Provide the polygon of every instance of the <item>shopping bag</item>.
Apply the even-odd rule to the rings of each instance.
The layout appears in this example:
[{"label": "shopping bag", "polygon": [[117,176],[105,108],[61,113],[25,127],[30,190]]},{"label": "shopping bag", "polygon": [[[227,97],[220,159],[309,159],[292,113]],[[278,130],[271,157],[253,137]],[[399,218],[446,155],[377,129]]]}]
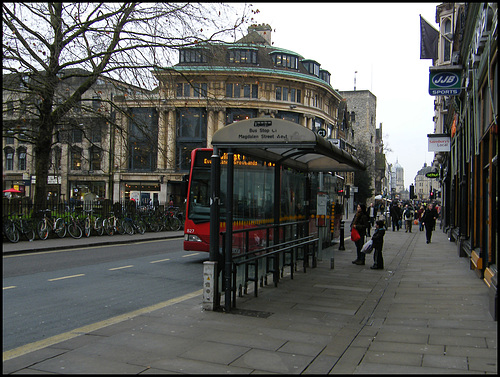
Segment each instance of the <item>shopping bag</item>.
[{"label": "shopping bag", "polygon": [[351,240],[355,242],[356,242],[361,238],[357,230],[353,227],[351,230]]},{"label": "shopping bag", "polygon": [[418,225],[419,223],[418,219],[415,219],[414,221],[414,225]]},{"label": "shopping bag", "polygon": [[362,253],[368,254],[372,252],[373,248],[373,242],[372,240],[368,240],[363,246],[361,250]]}]

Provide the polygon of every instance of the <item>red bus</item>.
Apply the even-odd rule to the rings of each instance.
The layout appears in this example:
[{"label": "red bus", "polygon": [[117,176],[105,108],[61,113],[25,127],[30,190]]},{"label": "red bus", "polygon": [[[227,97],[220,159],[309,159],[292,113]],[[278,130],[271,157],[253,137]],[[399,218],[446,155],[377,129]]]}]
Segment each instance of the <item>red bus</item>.
[{"label": "red bus", "polygon": [[[264,225],[273,224],[274,168],[274,163],[239,154],[234,154],[233,230]],[[189,251],[204,251],[209,252],[210,236],[211,157],[214,149],[194,149],[191,155],[191,168],[189,176],[188,189],[186,208],[184,250]],[[281,170],[281,187],[280,222],[289,222],[305,219],[304,209],[306,190],[307,173],[284,167]],[[227,155],[221,155],[221,177],[220,188],[221,192],[220,215],[221,231],[225,231],[225,195],[227,171]],[[249,245],[262,245],[264,235],[253,231]],[[243,247],[243,239],[238,239],[235,234],[233,245],[233,253],[238,253],[238,249]]]}]

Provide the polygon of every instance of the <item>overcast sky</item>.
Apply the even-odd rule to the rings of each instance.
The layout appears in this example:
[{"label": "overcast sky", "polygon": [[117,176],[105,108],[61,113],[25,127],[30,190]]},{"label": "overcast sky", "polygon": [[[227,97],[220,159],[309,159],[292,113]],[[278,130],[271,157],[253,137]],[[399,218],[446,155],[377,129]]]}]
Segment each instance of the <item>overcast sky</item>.
[{"label": "overcast sky", "polygon": [[429,68],[432,64],[432,59],[420,60],[420,15],[436,28],[435,17],[437,3],[300,3],[253,3],[253,8],[260,11],[254,18],[256,22],[269,24],[273,28],[272,39],[275,46],[293,51],[308,59],[316,60],[325,69],[331,73],[331,86],[340,91],[354,90],[354,79],[356,70],[356,90],[370,90],[377,98],[376,120],[378,128],[382,122],[384,145],[393,151],[386,154],[388,162],[394,164],[398,161],[405,173],[404,185],[407,190],[424,163],[431,164],[434,154],[428,151],[427,134],[434,132],[433,118],[434,114],[433,104],[434,98],[428,94]]}]

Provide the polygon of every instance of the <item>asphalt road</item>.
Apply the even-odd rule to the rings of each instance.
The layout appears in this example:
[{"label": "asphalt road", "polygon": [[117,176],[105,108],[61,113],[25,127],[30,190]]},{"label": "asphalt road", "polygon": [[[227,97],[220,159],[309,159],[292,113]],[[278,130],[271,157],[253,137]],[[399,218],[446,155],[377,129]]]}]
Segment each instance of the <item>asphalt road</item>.
[{"label": "asphalt road", "polygon": [[188,253],[182,250],[182,239],[139,242],[130,244],[113,245],[4,256],[3,261],[3,352],[14,348],[155,304],[198,290],[202,287],[203,273],[203,262],[209,259],[207,253]]}]

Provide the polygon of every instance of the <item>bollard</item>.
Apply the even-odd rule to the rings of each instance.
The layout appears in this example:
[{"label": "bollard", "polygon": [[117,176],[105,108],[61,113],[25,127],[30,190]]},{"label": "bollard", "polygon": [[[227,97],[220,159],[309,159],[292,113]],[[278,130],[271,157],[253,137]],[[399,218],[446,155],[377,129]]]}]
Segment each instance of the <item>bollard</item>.
[{"label": "bollard", "polygon": [[344,222],[342,219],[340,222],[340,241],[339,250],[345,250],[344,243]]},{"label": "bollard", "polygon": [[330,260],[330,269],[334,269],[334,259],[333,256]]}]

